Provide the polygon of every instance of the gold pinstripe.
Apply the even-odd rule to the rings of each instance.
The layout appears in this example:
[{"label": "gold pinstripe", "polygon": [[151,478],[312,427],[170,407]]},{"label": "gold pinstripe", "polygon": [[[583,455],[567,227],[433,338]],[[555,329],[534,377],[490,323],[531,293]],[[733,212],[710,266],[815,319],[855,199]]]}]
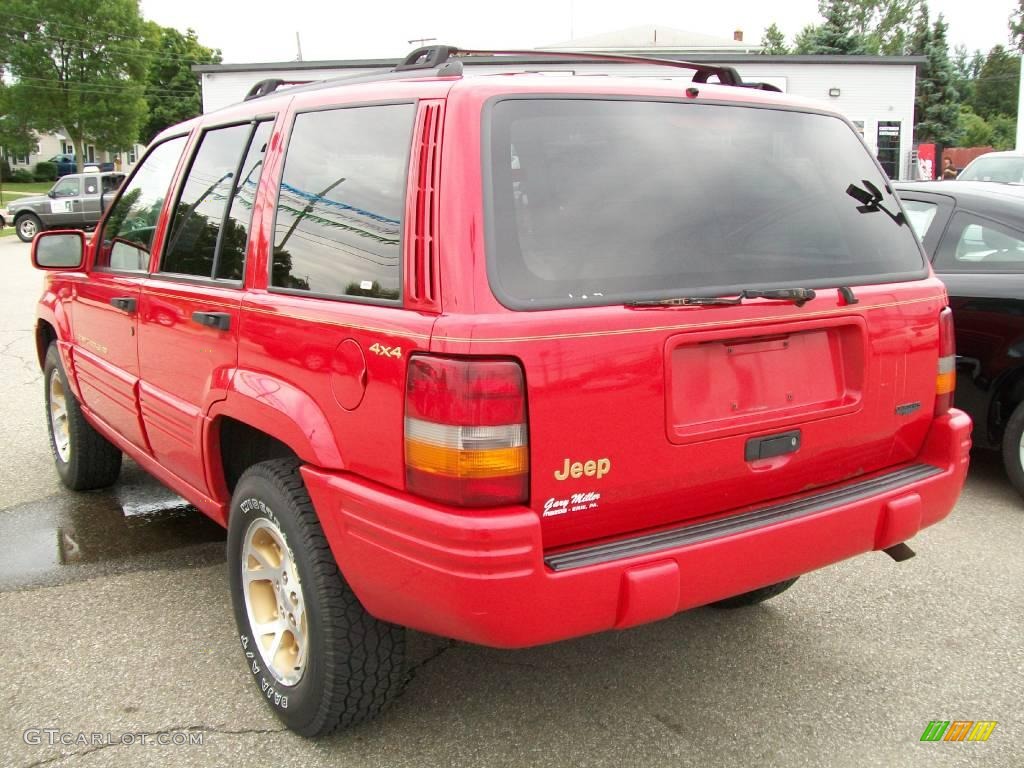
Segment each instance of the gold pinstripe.
[{"label": "gold pinstripe", "polygon": [[[435,337],[435,341],[458,343],[511,343],[611,336],[715,328],[762,324],[766,322],[780,323],[845,314],[851,314],[851,306],[843,306],[835,309],[804,313],[783,317],[763,317],[745,318],[629,329],[622,329],[517,337],[495,338],[467,338],[440,336]],[[940,302],[942,297],[936,296],[927,297],[870,305],[858,305],[853,311],[889,308],[926,302]]]},{"label": "gold pinstripe", "polygon": [[[561,340],[576,338],[593,338],[689,330],[735,327],[762,324],[766,322],[781,323],[840,315],[858,314],[870,310],[890,308],[930,302],[941,302],[941,296],[932,296],[868,305],[858,305],[838,307],[833,309],[802,313],[784,317],[755,317],[646,327],[513,337],[477,338],[466,337],[436,336],[434,340],[438,342],[498,344]],[[250,312],[318,324],[374,333],[379,333],[429,341],[430,335],[304,315],[244,305],[240,309]],[[238,305],[195,299],[204,304],[238,310]],[[153,291],[146,291],[152,295],[181,300],[190,297]]]}]

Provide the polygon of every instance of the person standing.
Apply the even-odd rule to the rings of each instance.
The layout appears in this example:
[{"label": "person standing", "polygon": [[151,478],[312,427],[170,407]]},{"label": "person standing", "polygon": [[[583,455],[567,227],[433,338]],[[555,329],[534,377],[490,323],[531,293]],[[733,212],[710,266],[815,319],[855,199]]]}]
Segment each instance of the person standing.
[{"label": "person standing", "polygon": [[941,180],[955,180],[958,175],[958,170],[953,165],[951,158],[947,157],[943,159],[943,167],[941,176]]}]

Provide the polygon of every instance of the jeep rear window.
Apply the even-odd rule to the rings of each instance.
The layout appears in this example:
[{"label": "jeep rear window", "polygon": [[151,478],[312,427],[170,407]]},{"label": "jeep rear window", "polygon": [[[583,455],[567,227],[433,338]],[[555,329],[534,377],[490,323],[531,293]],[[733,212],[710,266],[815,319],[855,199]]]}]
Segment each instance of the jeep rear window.
[{"label": "jeep rear window", "polygon": [[925,277],[924,258],[887,182],[851,127],[838,117],[800,111],[679,102],[587,99],[535,98],[500,100],[491,106],[486,132],[488,269],[493,291],[504,305],[518,309],[558,307],[693,295],[724,295],[745,288],[859,285]]}]

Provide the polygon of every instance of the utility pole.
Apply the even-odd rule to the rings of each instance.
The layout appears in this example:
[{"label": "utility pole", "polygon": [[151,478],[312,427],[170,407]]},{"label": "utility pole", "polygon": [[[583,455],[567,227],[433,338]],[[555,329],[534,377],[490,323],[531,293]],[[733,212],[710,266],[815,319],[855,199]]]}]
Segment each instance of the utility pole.
[{"label": "utility pole", "polygon": [[1021,58],[1022,71],[1022,75],[1020,79],[1020,85],[1018,105],[1018,111],[1016,137],[1016,145],[1015,147],[1017,151],[1024,151],[1024,54]]},{"label": "utility pole", "polygon": [[296,61],[302,62],[303,60],[300,35],[299,31],[295,31],[296,38],[297,54]]}]

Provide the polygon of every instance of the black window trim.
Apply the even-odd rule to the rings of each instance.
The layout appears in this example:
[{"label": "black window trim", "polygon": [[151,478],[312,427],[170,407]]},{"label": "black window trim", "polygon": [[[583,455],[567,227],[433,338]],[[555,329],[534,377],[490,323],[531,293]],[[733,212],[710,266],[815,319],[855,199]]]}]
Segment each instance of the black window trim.
[{"label": "black window trim", "polygon": [[[102,237],[110,213],[123,196],[124,192],[130,185],[136,175],[153,152],[159,147],[171,141],[182,138],[188,139],[192,134],[192,130],[172,134],[149,146],[129,173],[125,174],[123,179],[117,190],[117,195],[106,210],[96,228],[96,250],[93,255],[93,262],[88,270],[117,276],[136,277],[144,277],[152,274],[148,266],[143,270],[116,269],[106,265],[95,265],[95,256],[102,244]],[[188,147],[187,140],[178,161],[179,165]],[[168,198],[165,196],[164,207],[166,208]],[[151,263],[153,254],[149,254]],[[168,195],[173,190],[169,188]]]},{"label": "black window trim", "polygon": [[[281,151],[282,159],[274,188],[274,212],[270,231],[271,235],[267,263],[267,292],[292,296],[349,303],[403,307],[405,299],[405,254],[407,218],[405,214],[408,202],[410,170],[416,123],[419,113],[420,98],[344,102],[297,109],[292,112],[288,129],[287,140]],[[299,115],[343,109],[398,105],[414,105],[413,120],[405,157],[403,183],[403,213],[400,231],[398,269],[399,275],[399,296],[395,299],[383,299],[371,297],[340,295],[273,286],[273,266],[280,188],[285,170],[296,120]]]},{"label": "black window trim", "polygon": [[[562,300],[522,301],[505,293],[495,268],[496,238],[494,219],[492,144],[493,113],[496,105],[504,101],[535,100],[620,101],[681,104],[691,106],[709,105],[811,114],[834,118],[844,123],[864,148],[885,183],[885,188],[894,198],[905,218],[906,214],[894,187],[895,181],[889,178],[878,159],[858,132],[850,119],[838,113],[813,107],[771,103],[743,102],[725,99],[676,97],[660,95],[579,93],[542,91],[495,95],[484,101],[481,119],[481,169],[483,204],[485,261],[489,287],[496,300],[503,306],[513,311],[536,311],[620,305],[632,300],[670,298],[678,294],[678,290],[657,294],[648,292],[619,296],[615,300],[568,304]],[[921,258],[921,268],[916,271],[852,276],[841,281],[844,286],[851,287],[922,280],[929,277],[929,258],[915,236]],[[727,295],[738,288],[767,289],[780,287],[777,283],[766,282],[754,285],[734,286],[713,286],[686,291],[688,295],[701,296]],[[786,287],[835,288],[839,283],[834,279],[786,281]]]},{"label": "black window trim", "polygon": [[[169,237],[173,224],[173,215],[167,223],[167,231],[162,243],[157,270],[147,274],[150,278],[172,282],[217,287],[240,290],[244,288],[244,274],[245,266],[248,262],[248,239],[246,250],[246,257],[243,263],[243,280],[233,280],[214,277],[219,261],[219,255],[225,225],[233,203],[235,190],[232,183],[232,193],[226,203],[223,216],[215,245],[214,258],[210,277],[165,271],[160,269],[167,252]],[[261,123],[268,122],[276,124],[279,113],[257,115],[247,118],[200,126],[197,139],[194,143],[182,175],[175,190],[171,211],[177,207],[194,163],[197,158],[206,134],[215,130],[249,125],[250,129],[244,148],[236,165],[234,179],[239,174],[239,169],[248,154],[255,133]],[[272,124],[271,137],[276,126]]]}]

